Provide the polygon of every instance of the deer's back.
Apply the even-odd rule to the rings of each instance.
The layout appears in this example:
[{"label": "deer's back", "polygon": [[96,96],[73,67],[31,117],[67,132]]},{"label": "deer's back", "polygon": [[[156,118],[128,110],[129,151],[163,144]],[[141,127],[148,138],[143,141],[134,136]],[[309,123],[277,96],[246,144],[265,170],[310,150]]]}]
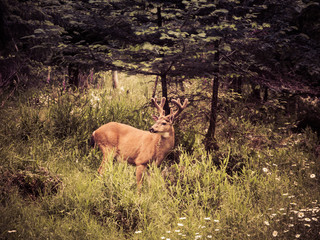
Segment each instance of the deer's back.
[{"label": "deer's back", "polygon": [[152,158],[155,153],[155,148],[160,139],[158,135],[132,127],[128,125],[114,122],[110,122],[102,126],[95,131],[94,136],[96,142],[100,148],[103,147],[114,148],[119,156],[131,163],[134,164],[135,159],[141,154],[145,154],[146,158]]}]

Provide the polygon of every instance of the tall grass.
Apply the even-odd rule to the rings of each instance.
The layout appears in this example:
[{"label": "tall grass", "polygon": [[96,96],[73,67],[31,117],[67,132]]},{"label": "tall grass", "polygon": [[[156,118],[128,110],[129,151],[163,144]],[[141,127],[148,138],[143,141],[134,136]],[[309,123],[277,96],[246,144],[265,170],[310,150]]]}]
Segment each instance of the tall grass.
[{"label": "tall grass", "polygon": [[[319,143],[317,135],[308,129],[302,133],[292,133],[288,127],[288,119],[275,123],[272,116],[278,106],[260,108],[243,113],[246,106],[241,99],[222,98],[217,134],[220,150],[209,154],[205,152],[202,142],[203,136],[195,132],[203,128],[200,122],[188,126],[188,115],[197,116],[198,112],[187,111],[177,130],[177,162],[166,161],[160,168],[151,165],[146,173],[141,195],[136,194],[135,167],[122,163],[114,162],[111,155],[103,176],[98,176],[97,171],[102,156],[98,150],[88,148],[87,141],[92,132],[99,126],[110,121],[118,121],[143,129],[149,128],[153,111],[149,105],[150,91],[142,79],[131,77],[131,81],[117,92],[107,88],[82,92],[64,92],[61,88],[32,92],[19,96],[5,108],[1,109],[0,127],[0,184],[0,231],[0,239],[274,239],[315,239],[319,237],[320,221],[319,160],[316,149]],[[44,184],[36,198],[24,187],[28,186],[34,192],[37,178],[46,183],[59,178],[57,192],[51,192],[48,184]],[[267,115],[268,121],[257,121]]]}]

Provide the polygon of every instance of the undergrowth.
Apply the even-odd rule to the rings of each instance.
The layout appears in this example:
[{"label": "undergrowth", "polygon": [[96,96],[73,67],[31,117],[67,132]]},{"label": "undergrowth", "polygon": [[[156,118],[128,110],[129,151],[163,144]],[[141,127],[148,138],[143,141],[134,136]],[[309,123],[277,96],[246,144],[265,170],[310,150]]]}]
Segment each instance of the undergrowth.
[{"label": "undergrowth", "polygon": [[291,119],[286,118],[285,111],[280,103],[273,100],[264,106],[250,105],[237,96],[222,95],[216,136],[220,146],[219,152],[206,153],[202,144],[204,123],[191,121],[199,114],[193,106],[185,112],[177,127],[177,144],[173,160],[168,158],[159,169],[151,165],[146,173],[141,195],[137,194],[135,179],[135,168],[127,164],[114,162],[111,155],[103,177],[96,173],[102,157],[98,149],[91,149],[87,142],[93,130],[110,121],[118,121],[145,130],[152,124],[151,116],[154,112],[149,104],[150,90],[135,79],[118,92],[110,89],[90,89],[85,92],[80,92],[55,88],[33,91],[17,96],[1,110],[0,171],[1,175],[0,239],[282,239],[315,239],[320,238],[319,144],[318,136],[310,129],[294,134],[290,129]]}]

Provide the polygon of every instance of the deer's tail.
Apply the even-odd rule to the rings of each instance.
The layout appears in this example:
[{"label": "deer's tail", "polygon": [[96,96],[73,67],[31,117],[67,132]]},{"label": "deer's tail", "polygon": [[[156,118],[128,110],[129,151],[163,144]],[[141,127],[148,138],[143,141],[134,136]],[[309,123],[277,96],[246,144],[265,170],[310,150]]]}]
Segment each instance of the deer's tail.
[{"label": "deer's tail", "polygon": [[93,134],[91,136],[89,143],[92,148],[96,147],[95,146],[95,141],[94,136],[95,132],[93,132]]}]

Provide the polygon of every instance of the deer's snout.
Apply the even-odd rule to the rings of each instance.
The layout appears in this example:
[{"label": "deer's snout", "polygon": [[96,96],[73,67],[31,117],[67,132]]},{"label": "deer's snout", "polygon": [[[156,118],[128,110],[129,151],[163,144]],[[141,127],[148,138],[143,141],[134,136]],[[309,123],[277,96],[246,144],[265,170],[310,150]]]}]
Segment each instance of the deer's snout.
[{"label": "deer's snout", "polygon": [[155,131],[152,126],[149,130],[151,133],[155,133]]}]

